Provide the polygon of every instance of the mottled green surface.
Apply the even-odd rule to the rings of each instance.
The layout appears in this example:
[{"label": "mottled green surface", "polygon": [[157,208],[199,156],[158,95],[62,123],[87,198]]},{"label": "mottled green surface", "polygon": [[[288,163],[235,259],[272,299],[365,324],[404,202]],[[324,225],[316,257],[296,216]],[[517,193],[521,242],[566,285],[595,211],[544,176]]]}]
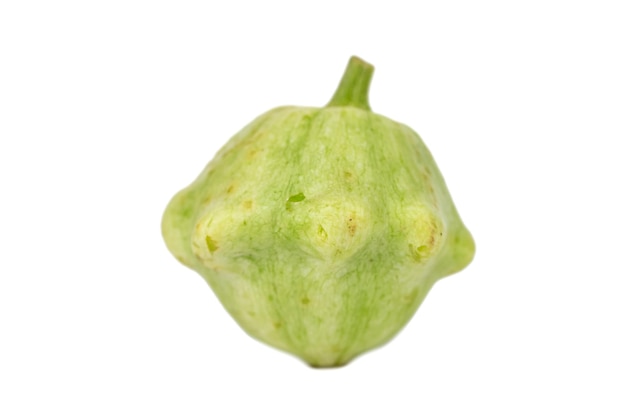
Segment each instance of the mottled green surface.
[{"label": "mottled green surface", "polygon": [[389,340],[407,323],[436,280],[465,268],[474,255],[474,242],[457,214],[442,177],[425,145],[412,129],[370,111],[368,106],[354,106],[349,103],[321,108],[283,107],[266,112],[233,137],[218,153],[197,179],[173,198],[164,215],[162,229],[168,248],[182,263],[199,272],[206,279],[227,310],[250,336],[297,355],[313,366],[337,366]]}]

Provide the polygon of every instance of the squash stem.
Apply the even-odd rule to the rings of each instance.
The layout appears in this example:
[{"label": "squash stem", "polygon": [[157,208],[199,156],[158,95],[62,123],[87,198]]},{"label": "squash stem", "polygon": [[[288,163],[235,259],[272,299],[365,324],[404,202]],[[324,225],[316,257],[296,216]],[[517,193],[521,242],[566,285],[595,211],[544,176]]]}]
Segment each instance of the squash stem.
[{"label": "squash stem", "polygon": [[368,99],[369,88],[374,70],[373,66],[365,61],[353,55],[349,61],[339,85],[336,90],[332,98],[326,107],[336,107],[349,106],[359,108],[366,110],[371,110]]}]

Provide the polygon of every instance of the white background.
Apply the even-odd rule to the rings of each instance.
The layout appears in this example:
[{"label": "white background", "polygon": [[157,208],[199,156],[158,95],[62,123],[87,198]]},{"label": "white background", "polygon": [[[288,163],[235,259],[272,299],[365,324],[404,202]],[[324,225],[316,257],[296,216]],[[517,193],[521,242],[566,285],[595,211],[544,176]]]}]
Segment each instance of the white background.
[{"label": "white background", "polygon": [[[626,14],[621,1],[353,1],[280,2],[276,1],[6,1],[0,8],[0,417],[358,417],[626,417],[626,206],[625,202],[626,84]],[[160,236],[160,217],[171,195],[192,181],[223,143],[257,115],[280,104],[323,105],[330,97],[350,55],[356,54],[377,66],[370,96],[373,110],[414,127],[433,152],[462,216],[477,241],[477,257],[466,270],[437,284],[409,325],[392,342],[340,369],[317,370],[251,339],[228,316],[201,277],[178,263],[167,251]]]}]

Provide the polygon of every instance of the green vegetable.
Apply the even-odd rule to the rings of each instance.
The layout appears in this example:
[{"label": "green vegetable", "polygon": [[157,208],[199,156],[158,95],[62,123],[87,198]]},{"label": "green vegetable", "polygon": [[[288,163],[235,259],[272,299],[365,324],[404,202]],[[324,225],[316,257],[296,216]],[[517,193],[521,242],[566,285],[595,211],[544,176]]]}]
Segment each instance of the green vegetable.
[{"label": "green vegetable", "polygon": [[177,259],[203,276],[231,315],[248,334],[275,347],[297,355],[312,366],[328,367],[344,365],[361,353],[386,343],[408,322],[435,282],[466,267],[474,256],[474,241],[457,213],[443,179],[431,155],[419,136],[411,128],[370,111],[367,94],[374,67],[353,56],[334,96],[326,107],[279,107],[256,118],[226,144],[193,183],[173,197],[163,217],[162,230],[168,248]]}]

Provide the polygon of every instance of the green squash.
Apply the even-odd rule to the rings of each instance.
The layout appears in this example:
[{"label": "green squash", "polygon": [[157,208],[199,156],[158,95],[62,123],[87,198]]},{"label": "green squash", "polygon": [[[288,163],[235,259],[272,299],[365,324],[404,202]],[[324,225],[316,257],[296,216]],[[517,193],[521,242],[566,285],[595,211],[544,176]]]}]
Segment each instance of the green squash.
[{"label": "green squash", "polygon": [[435,282],[441,278],[459,271],[469,264],[475,252],[474,241],[457,213],[442,176],[425,144],[411,128],[370,111],[367,94],[374,67],[356,57],[351,58],[335,95],[326,107],[282,107],[273,109],[254,120],[227,143],[192,184],[174,196],[163,215],[162,230],[167,246],[178,260],[204,277],[229,313],[249,335],[279,349],[290,352],[316,367],[342,366],[361,353],[386,343],[408,322]]}]

